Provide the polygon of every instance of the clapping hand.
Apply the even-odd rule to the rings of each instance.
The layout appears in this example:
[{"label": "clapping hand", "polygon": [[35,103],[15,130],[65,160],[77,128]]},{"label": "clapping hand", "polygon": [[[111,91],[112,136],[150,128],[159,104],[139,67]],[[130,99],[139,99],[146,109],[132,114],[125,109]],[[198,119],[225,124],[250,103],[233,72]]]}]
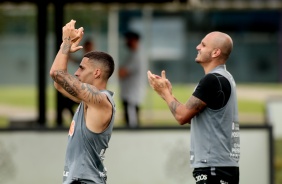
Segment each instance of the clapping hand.
[{"label": "clapping hand", "polygon": [[150,71],[147,72],[148,78],[149,83],[153,90],[154,89],[164,100],[166,93],[172,94],[172,86],[169,80],[166,77],[164,69],[161,73],[161,76],[159,76],[150,72]]},{"label": "clapping hand", "polygon": [[84,48],[81,46],[78,45],[83,37],[84,31],[83,27],[78,28],[80,29],[75,29],[75,25],[76,21],[75,20],[71,20],[70,22],[66,24],[63,28],[63,37],[62,35],[63,42],[68,49],[69,47],[69,52],[76,52],[78,50]]}]

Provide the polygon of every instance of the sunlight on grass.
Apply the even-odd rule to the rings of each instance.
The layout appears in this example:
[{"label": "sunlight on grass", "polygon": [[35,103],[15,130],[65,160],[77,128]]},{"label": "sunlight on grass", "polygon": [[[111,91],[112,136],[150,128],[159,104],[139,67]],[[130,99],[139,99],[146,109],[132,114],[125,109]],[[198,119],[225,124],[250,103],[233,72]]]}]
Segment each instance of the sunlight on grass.
[{"label": "sunlight on grass", "polygon": [[[23,107],[27,107],[36,108],[38,104],[37,105],[38,99],[37,88],[34,86],[3,86],[5,87],[0,87],[0,105],[5,105]],[[56,92],[54,88],[52,86],[48,86],[46,91],[47,107],[49,109],[54,109],[55,107],[55,96]]]},{"label": "sunlight on grass", "polygon": [[[35,86],[0,86],[0,106],[31,108],[35,111],[38,105],[38,97],[37,90]],[[170,114],[170,112],[164,100],[160,97],[148,86],[146,98],[141,107],[142,112],[143,111],[152,113],[146,116],[142,117],[144,122],[154,122],[155,125],[170,125],[172,121],[174,122],[173,118]],[[242,99],[238,98],[238,102],[239,114],[244,114],[245,118],[246,114],[251,114],[252,116],[263,117],[265,112],[265,102],[261,100],[250,99],[246,98]],[[181,103],[185,103],[191,95],[195,87],[195,84],[175,84],[172,89],[174,95]],[[47,87],[46,94],[46,100],[47,110],[50,111],[50,110],[55,111],[56,93],[57,93],[52,84]],[[252,89],[255,89],[259,87],[265,90],[282,90],[282,84],[256,84],[250,85],[245,84],[241,84],[237,87]],[[121,102],[119,98],[119,93],[118,86],[114,85],[109,87],[116,92],[115,98],[117,110],[122,112]],[[0,125],[6,123],[7,119],[3,114],[0,114],[3,118],[0,119]],[[123,121],[121,118],[117,118],[117,123]],[[121,112],[119,115],[121,116]],[[166,114],[159,114],[164,113]]]},{"label": "sunlight on grass", "polygon": [[33,86],[8,86],[6,87],[1,87],[0,90],[0,104],[5,104],[13,106],[31,107],[35,107],[36,106],[37,96],[36,92],[37,89]]},{"label": "sunlight on grass", "polygon": [[238,108],[239,112],[250,113],[257,113],[259,114],[264,113],[265,107],[265,103],[261,101],[249,100],[238,100]]},{"label": "sunlight on grass", "polygon": [[[34,86],[8,86],[6,87],[0,87],[0,104],[3,105],[15,106],[24,107],[28,107],[37,108],[37,101],[38,97],[37,90]],[[145,109],[158,109],[160,110],[167,109],[167,106],[163,99],[156,94],[150,87],[147,91],[147,95],[145,100],[142,106]],[[253,112],[262,113],[265,107],[263,102],[254,100],[242,100],[238,100],[239,111],[244,112]],[[189,85],[175,85],[173,88],[173,94],[181,103],[185,103],[191,95],[195,86]],[[47,109],[55,109],[56,92],[53,86],[48,86],[46,93]],[[266,85],[272,87],[270,88],[280,89],[280,85],[278,86],[270,85]],[[116,99],[117,107],[121,107],[119,100],[120,99]]]},{"label": "sunlight on grass", "polygon": [[9,124],[7,117],[0,116],[0,127],[2,128],[6,128],[10,125]]}]

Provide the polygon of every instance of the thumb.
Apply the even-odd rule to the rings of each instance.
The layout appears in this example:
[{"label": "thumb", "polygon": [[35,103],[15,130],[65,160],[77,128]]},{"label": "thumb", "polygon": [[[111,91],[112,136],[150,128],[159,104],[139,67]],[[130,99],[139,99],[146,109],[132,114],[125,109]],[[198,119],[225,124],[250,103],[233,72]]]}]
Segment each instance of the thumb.
[{"label": "thumb", "polygon": [[72,52],[75,52],[83,48],[82,46],[78,46],[74,48],[70,51]]},{"label": "thumb", "polygon": [[166,79],[166,77],[165,70],[162,70],[161,75],[162,78]]}]

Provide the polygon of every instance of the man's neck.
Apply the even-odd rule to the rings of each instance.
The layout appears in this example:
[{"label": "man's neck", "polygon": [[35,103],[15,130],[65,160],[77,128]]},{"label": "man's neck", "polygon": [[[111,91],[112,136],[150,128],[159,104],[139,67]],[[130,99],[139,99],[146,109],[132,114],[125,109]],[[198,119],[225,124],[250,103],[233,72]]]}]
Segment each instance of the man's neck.
[{"label": "man's neck", "polygon": [[218,66],[223,65],[223,63],[215,62],[211,62],[213,63],[210,63],[206,65],[202,65],[202,66],[204,70],[205,74],[207,74],[211,71]]},{"label": "man's neck", "polygon": [[97,82],[92,84],[99,90],[105,90],[107,88],[107,84],[106,83],[101,81],[102,82]]}]

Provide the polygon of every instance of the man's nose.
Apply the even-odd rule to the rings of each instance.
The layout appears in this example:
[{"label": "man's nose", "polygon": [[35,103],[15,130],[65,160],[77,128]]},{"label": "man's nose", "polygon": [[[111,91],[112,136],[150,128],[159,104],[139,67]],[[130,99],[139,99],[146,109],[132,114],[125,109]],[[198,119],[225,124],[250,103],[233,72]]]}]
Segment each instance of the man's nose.
[{"label": "man's nose", "polygon": [[77,78],[78,76],[78,72],[77,70],[74,74]]}]

